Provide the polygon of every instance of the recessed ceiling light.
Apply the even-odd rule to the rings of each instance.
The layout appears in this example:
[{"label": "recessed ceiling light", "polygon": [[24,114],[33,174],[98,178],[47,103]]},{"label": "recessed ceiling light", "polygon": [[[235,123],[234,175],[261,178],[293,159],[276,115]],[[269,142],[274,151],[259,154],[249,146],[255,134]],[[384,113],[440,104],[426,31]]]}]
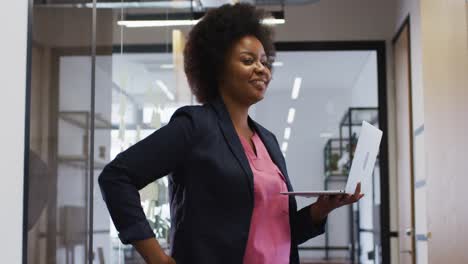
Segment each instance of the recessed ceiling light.
[{"label": "recessed ceiling light", "polygon": [[282,144],[281,148],[282,152],[286,152],[288,147],[288,142],[284,141]]},{"label": "recessed ceiling light", "polygon": [[290,127],[286,127],[284,133],[284,138],[285,140],[289,140],[291,131],[291,128]]},{"label": "recessed ceiling light", "polygon": [[283,66],[283,62],[279,61],[275,61],[274,63],[273,61],[273,66],[275,67],[279,67]]},{"label": "recessed ceiling light", "polygon": [[294,81],[292,92],[292,94],[291,96],[293,100],[297,99],[299,94],[300,89],[302,81],[302,78],[298,77],[296,77]]},{"label": "recessed ceiling light", "polygon": [[332,133],[326,132],[322,132],[324,133],[320,133],[320,138],[330,138],[334,135]]},{"label": "recessed ceiling light", "polygon": [[294,120],[295,114],[295,110],[294,108],[290,108],[288,114],[287,121],[290,125]]}]

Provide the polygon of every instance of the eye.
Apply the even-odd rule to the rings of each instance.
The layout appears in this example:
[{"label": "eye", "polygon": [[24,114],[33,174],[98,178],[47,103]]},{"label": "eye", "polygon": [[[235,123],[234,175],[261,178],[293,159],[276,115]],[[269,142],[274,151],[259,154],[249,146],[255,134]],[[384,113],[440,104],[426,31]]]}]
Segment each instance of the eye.
[{"label": "eye", "polygon": [[245,58],[242,60],[245,64],[249,65],[253,63],[254,62],[253,58]]},{"label": "eye", "polygon": [[266,61],[262,61],[262,64],[267,68],[271,70],[272,68],[272,62],[269,60],[264,60]]}]

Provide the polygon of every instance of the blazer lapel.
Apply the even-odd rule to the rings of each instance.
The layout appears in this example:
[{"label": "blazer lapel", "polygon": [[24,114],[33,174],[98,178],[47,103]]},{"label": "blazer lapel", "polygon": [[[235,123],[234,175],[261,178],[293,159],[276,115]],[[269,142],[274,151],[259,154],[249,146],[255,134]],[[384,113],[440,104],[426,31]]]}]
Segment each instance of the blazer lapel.
[{"label": "blazer lapel", "polygon": [[217,113],[218,117],[218,122],[224,136],[231,150],[243,169],[249,185],[249,189],[252,199],[254,198],[253,173],[250,167],[250,165],[242,145],[233,124],[229,114],[220,96],[211,103]]},{"label": "blazer lapel", "polygon": [[267,150],[272,160],[278,167],[284,176],[286,180],[287,187],[289,191],[292,191],[292,186],[289,179],[286,168],[285,164],[283,161],[281,156],[282,154],[277,143],[275,139],[265,131],[265,129],[259,125],[253,120],[249,117],[249,121],[255,128]]}]

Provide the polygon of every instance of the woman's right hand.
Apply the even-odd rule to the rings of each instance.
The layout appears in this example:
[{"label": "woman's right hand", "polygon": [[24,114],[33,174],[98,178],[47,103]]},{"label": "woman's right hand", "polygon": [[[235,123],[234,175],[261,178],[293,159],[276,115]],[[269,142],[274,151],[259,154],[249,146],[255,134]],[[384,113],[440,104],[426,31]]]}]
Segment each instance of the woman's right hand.
[{"label": "woman's right hand", "polygon": [[176,264],[175,260],[171,257],[166,255],[167,258],[165,262],[163,263],[166,264]]},{"label": "woman's right hand", "polygon": [[135,248],[143,258],[147,264],[176,264],[175,260],[171,257],[165,254],[164,250],[161,247],[154,237],[148,239],[136,241],[132,242],[132,243]]}]

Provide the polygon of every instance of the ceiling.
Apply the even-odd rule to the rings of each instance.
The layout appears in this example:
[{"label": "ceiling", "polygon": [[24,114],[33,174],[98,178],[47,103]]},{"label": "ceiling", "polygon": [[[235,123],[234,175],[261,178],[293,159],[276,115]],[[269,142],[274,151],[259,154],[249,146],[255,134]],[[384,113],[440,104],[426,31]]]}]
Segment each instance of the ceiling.
[{"label": "ceiling", "polygon": [[348,89],[352,87],[360,72],[372,52],[368,51],[308,51],[306,52],[278,52],[276,62],[282,62],[283,66],[274,68],[273,79],[270,85],[271,92],[291,91],[295,77],[302,77],[302,88],[309,89]]},{"label": "ceiling", "polygon": [[[306,52],[278,52],[276,62],[282,63],[282,66],[275,66],[273,73],[273,79],[270,84],[268,93],[283,93],[291,91],[295,77],[302,77],[302,89],[347,89],[351,88],[358,77],[364,65],[372,52],[370,51],[308,51]],[[166,67],[172,65],[172,54],[168,53],[141,53],[137,54],[115,54],[111,56],[100,57],[97,61],[97,65],[101,71],[106,72],[118,86],[124,89],[130,94],[139,100],[144,101],[149,87],[154,87],[153,91],[161,96],[165,95],[155,85],[156,80],[160,80],[166,84],[169,90],[174,91],[175,77],[174,70]]]},{"label": "ceiling", "polygon": [[[258,6],[291,5],[301,5],[319,2],[321,0],[158,0],[103,0],[96,3],[96,8],[107,8],[111,9],[128,8],[158,8],[181,9],[189,9],[192,7],[197,10],[200,10],[206,8],[213,8],[218,7],[224,4],[238,2],[254,4]],[[34,5],[37,6],[60,7],[80,8],[81,7],[92,8],[92,1],[88,0],[34,0]]]}]

